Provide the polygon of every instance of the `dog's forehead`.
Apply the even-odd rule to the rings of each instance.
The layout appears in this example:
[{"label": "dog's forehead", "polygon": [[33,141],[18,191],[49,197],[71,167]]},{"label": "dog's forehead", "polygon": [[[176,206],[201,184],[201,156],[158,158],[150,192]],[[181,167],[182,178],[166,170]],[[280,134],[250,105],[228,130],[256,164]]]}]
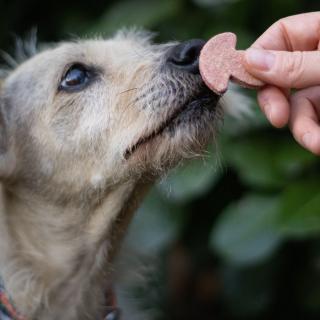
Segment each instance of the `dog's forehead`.
[{"label": "dog's forehead", "polygon": [[58,59],[85,59],[94,61],[99,60],[103,61],[108,58],[112,58],[115,60],[119,60],[119,59],[137,56],[137,54],[151,49],[144,46],[142,46],[139,42],[135,42],[129,39],[122,39],[114,38],[116,39],[100,40],[94,40],[80,41],[76,43],[66,43],[62,44],[50,53]]},{"label": "dog's forehead", "polygon": [[13,79],[24,75],[22,74],[40,75],[40,73],[48,75],[59,74],[64,71],[65,67],[73,63],[82,63],[105,67],[112,66],[116,68],[124,66],[129,63],[141,62],[145,62],[154,56],[155,52],[152,51],[150,41],[144,41],[140,38],[138,42],[136,37],[125,37],[117,37],[109,39],[86,40],[73,42],[64,42],[52,48],[42,51],[23,63],[12,72]]}]

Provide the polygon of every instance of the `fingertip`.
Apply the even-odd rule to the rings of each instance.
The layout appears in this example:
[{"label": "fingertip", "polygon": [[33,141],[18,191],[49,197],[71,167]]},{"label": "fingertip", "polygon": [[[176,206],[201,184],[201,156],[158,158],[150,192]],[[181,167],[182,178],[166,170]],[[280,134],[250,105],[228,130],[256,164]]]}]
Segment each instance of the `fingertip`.
[{"label": "fingertip", "polygon": [[314,154],[318,156],[320,156],[320,139],[319,135],[315,134],[312,134],[312,133],[308,131],[309,132],[304,133],[301,139],[301,140],[300,144],[305,148],[312,152]]},{"label": "fingertip", "polygon": [[290,100],[291,104],[290,127],[293,134],[297,142],[302,146],[314,154],[320,157],[320,132],[319,121],[317,111],[317,105],[316,101],[318,98],[317,91],[318,93],[318,87],[314,87],[299,91],[292,96]]},{"label": "fingertip", "polygon": [[281,89],[271,86],[267,86],[258,92],[258,101],[261,108],[272,125],[277,128],[281,128],[288,124],[289,118],[289,103],[287,98]]},{"label": "fingertip", "polygon": [[269,108],[268,114],[268,118],[272,125],[277,128],[282,128],[287,125],[288,121],[288,115],[286,114],[286,110],[283,110],[283,108],[276,104],[274,105],[270,105]]}]

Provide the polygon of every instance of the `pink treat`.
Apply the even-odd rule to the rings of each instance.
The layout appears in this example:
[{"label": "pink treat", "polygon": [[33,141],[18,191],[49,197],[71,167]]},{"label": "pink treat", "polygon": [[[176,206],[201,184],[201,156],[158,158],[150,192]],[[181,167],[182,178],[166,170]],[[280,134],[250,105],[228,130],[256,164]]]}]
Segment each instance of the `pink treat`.
[{"label": "pink treat", "polygon": [[264,83],[250,75],[243,66],[244,51],[237,51],[235,48],[237,39],[235,34],[231,33],[223,33],[217,35],[209,40],[201,50],[199,64],[201,76],[206,84],[211,90],[220,95],[224,93],[227,90],[229,78],[230,79],[247,88],[255,88],[262,87]]}]

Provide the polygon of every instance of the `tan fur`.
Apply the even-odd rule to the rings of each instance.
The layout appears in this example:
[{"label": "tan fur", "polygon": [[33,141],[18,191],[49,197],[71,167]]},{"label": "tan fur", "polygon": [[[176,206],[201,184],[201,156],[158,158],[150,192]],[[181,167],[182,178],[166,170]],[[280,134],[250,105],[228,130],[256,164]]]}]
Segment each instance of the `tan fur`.
[{"label": "tan fur", "polygon": [[[167,130],[136,150],[129,158],[125,159],[125,152],[141,138],[155,131],[164,120],[196,94],[203,86],[200,77],[169,69],[165,65],[166,52],[175,44],[153,45],[146,34],[133,33],[127,34],[122,33],[109,40],[102,39],[64,43],[40,53],[23,63],[9,74],[3,82],[0,100],[1,107],[0,172],[2,179],[0,222],[0,274],[18,309],[29,319],[53,320],[62,319],[67,320],[102,319],[104,302],[104,290],[112,281],[111,264],[133,213],[145,193],[155,180],[184,158],[189,158],[202,152],[208,141],[214,137],[221,108],[216,107],[214,112],[204,111],[194,115],[186,113],[171,131]],[[57,88],[64,72],[74,62],[97,66],[101,72],[98,79],[83,91],[72,93],[59,92]]]}]

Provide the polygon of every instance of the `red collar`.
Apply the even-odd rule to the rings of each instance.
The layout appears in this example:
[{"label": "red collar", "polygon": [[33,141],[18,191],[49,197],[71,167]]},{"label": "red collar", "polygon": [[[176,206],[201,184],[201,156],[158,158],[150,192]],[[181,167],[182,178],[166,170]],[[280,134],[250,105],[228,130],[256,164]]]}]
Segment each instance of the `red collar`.
[{"label": "red collar", "polygon": [[120,320],[120,316],[121,314],[120,310],[117,306],[117,300],[114,288],[112,287],[110,287],[106,292],[106,312],[103,320]]},{"label": "red collar", "polygon": [[[4,317],[11,320],[26,320],[26,318],[20,315],[16,310],[12,302],[6,293],[3,282],[0,277],[0,320]],[[120,320],[121,313],[120,310],[117,306],[117,302],[116,295],[114,290],[111,286],[106,292],[106,305],[104,319],[102,320]]]},{"label": "red collar", "polygon": [[4,284],[1,278],[0,279],[0,319],[17,320],[26,320],[16,309],[5,289]]}]

